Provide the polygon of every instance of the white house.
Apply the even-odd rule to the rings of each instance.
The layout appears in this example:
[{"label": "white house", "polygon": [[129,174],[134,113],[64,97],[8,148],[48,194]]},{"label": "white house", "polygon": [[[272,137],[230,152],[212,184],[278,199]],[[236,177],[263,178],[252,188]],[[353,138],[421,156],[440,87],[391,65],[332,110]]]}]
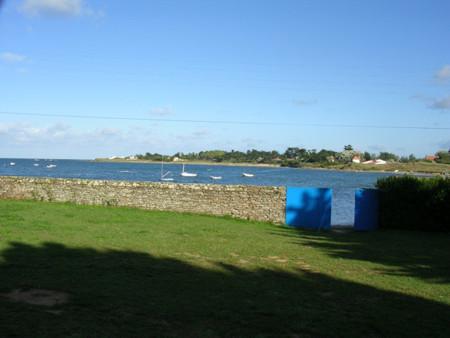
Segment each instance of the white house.
[{"label": "white house", "polygon": [[361,163],[361,159],[359,155],[355,155],[352,159],[352,162],[357,164]]}]

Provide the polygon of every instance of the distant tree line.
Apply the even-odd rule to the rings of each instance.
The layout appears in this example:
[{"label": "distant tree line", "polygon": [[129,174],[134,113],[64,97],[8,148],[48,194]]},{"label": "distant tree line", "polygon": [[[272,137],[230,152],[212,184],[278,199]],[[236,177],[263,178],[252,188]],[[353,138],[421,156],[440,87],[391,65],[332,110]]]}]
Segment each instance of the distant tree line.
[{"label": "distant tree line", "polygon": [[[338,152],[332,150],[322,149],[318,151],[315,149],[308,149],[297,147],[289,147],[282,153],[275,150],[269,151],[265,151],[253,149],[244,152],[235,150],[228,151],[220,150],[213,150],[185,153],[178,152],[171,156],[148,152],[144,154],[140,154],[136,155],[136,159],[158,161],[178,161],[176,160],[223,162],[234,163],[250,163],[273,164],[279,164],[283,166],[298,167],[305,163],[318,163],[326,165],[336,163],[351,163],[353,159],[358,158],[360,162],[379,159],[389,162],[414,162],[418,159],[412,154],[408,156],[401,156],[388,152],[373,153],[356,151],[351,145],[345,145],[342,151]],[[443,151],[436,154],[435,162],[446,163],[450,163],[450,153]]]}]

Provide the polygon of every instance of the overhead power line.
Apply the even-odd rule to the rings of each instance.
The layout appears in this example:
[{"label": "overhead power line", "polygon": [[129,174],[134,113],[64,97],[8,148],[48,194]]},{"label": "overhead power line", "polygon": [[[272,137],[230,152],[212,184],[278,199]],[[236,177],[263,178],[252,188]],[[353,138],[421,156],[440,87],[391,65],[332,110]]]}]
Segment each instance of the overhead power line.
[{"label": "overhead power line", "polygon": [[402,125],[388,125],[366,124],[343,124],[309,123],[292,122],[278,121],[279,122],[271,121],[253,121],[231,120],[218,120],[184,119],[153,118],[139,117],[113,116],[88,115],[70,114],[29,113],[18,112],[0,112],[0,114],[5,115],[40,117],[62,118],[81,119],[114,120],[137,121],[162,122],[169,123],[215,124],[244,125],[288,126],[309,127],[332,128],[350,128],[383,129],[404,129],[427,130],[450,130],[450,127],[444,126],[424,126]]}]

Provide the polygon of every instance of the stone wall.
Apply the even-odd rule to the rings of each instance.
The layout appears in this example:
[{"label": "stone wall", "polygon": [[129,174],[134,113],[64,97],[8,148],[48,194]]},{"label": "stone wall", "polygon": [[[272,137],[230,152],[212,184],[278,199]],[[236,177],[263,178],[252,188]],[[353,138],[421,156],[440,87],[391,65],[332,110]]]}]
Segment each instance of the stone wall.
[{"label": "stone wall", "polygon": [[285,220],[285,209],[286,191],[285,187],[276,187],[233,185],[183,184],[100,180],[62,179],[55,179],[1,176],[0,181],[0,199],[31,199],[45,201],[72,202],[79,204],[135,207],[152,210],[161,210],[197,213],[215,215],[229,215],[237,218],[264,221],[283,224]]}]

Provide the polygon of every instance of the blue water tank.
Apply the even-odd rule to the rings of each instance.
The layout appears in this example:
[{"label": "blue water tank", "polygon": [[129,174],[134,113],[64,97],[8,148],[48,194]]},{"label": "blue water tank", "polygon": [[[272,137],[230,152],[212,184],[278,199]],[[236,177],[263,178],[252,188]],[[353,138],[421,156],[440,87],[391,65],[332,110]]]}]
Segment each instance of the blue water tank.
[{"label": "blue water tank", "polygon": [[355,210],[354,229],[358,231],[368,231],[375,230],[378,226],[378,216],[379,194],[378,190],[374,189],[357,189],[355,193]]},{"label": "blue water tank", "polygon": [[287,187],[286,204],[286,224],[293,227],[311,229],[331,229],[331,224],[332,190],[327,188],[309,188]]}]

